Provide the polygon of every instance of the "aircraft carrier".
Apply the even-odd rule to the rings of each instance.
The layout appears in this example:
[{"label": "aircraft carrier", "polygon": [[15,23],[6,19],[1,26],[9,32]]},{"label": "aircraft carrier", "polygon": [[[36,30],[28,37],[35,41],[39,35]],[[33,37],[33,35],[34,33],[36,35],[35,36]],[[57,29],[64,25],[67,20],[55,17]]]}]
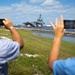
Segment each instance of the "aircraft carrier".
[{"label": "aircraft carrier", "polygon": [[42,18],[40,13],[38,20],[37,18],[37,21],[30,22],[26,22],[24,23],[25,27],[30,27],[28,28],[33,27],[42,27],[45,23]]}]

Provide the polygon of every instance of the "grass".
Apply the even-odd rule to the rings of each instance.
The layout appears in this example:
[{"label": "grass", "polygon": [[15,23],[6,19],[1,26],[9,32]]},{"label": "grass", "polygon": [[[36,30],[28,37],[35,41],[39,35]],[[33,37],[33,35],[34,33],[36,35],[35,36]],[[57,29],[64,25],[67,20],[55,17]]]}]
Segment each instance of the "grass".
[{"label": "grass", "polygon": [[[32,31],[20,29],[16,30],[19,32],[22,37],[24,41],[25,46],[24,47],[21,51],[21,52],[19,56],[16,60],[11,61],[7,64],[9,64],[9,75],[53,75],[48,66],[48,58],[49,54],[52,44],[53,39],[46,38],[38,36],[33,35],[32,32]],[[61,52],[60,57],[61,59],[65,59],[69,57],[74,57],[75,55],[75,43],[67,43],[69,42],[62,41],[61,48]],[[3,36],[10,37],[11,39],[11,35],[9,31],[6,31],[6,29],[2,29],[1,31],[0,29],[0,35]],[[40,56],[33,58],[35,57],[29,57],[25,56],[26,53],[31,54],[37,54]],[[7,34],[9,35],[4,35]],[[22,57],[21,55],[22,53]],[[2,33],[4,34],[1,34]]]}]

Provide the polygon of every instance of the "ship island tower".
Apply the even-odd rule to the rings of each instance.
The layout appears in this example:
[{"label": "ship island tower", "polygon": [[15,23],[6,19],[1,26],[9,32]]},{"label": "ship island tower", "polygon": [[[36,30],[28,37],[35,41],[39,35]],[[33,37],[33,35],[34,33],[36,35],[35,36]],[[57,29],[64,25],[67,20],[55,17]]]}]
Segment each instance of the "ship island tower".
[{"label": "ship island tower", "polygon": [[45,23],[42,18],[40,13],[38,20],[37,18],[37,21],[29,22],[24,23],[26,27],[40,27],[38,28],[42,27]]}]

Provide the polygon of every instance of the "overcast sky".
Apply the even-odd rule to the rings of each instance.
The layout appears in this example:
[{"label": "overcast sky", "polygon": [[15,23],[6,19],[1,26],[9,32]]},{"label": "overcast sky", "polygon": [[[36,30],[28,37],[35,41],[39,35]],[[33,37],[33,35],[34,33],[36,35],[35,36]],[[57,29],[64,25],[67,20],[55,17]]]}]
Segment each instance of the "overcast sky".
[{"label": "overcast sky", "polygon": [[39,18],[39,14],[42,14],[42,17],[45,23],[48,24],[49,24],[50,21],[54,22],[56,18],[59,18],[61,14],[64,16],[64,19],[74,19],[75,21],[75,0],[0,0],[0,18],[7,18],[11,20],[14,24],[14,25],[17,24],[22,24],[24,22],[30,21],[30,22],[38,20],[36,19]]}]

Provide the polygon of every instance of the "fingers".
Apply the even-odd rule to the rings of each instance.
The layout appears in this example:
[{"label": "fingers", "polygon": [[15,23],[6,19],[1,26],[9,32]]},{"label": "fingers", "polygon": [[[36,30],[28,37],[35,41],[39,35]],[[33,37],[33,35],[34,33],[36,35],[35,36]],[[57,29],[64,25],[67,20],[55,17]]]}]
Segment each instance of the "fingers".
[{"label": "fingers", "polygon": [[54,30],[55,28],[55,27],[53,23],[51,21],[50,24],[53,28]]},{"label": "fingers", "polygon": [[3,22],[5,25],[9,23],[11,21],[6,18],[3,20]]},{"label": "fingers", "polygon": [[66,30],[67,29],[64,29],[64,33]]},{"label": "fingers", "polygon": [[56,17],[56,21],[55,25],[58,25],[58,19]]},{"label": "fingers", "polygon": [[63,18],[62,14],[60,17],[60,24],[63,28],[64,27]]},{"label": "fingers", "polygon": [[7,20],[6,17],[3,21],[4,25],[5,24]]},{"label": "fingers", "polygon": [[4,25],[5,24],[5,20],[3,20]]},{"label": "fingers", "polygon": [[57,18],[56,19],[55,26],[51,21],[50,23],[53,28],[54,30],[55,28],[55,27],[59,26],[59,22]]}]

